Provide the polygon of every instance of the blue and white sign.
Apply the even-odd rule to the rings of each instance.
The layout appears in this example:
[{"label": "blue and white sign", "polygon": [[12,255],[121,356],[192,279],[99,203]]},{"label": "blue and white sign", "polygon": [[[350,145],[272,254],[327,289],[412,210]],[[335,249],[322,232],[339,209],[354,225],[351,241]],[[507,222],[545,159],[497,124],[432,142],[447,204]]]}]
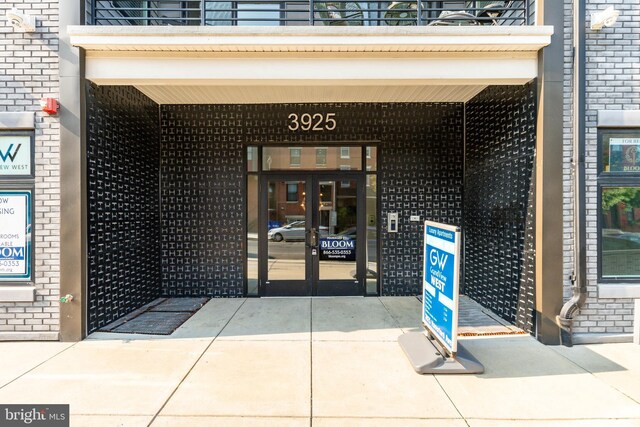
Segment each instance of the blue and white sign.
[{"label": "blue and white sign", "polygon": [[450,353],[455,354],[457,349],[458,307],[459,281],[460,240],[460,232],[458,227],[441,224],[425,220],[424,235],[424,263],[423,286],[423,307],[422,322]]},{"label": "blue and white sign", "polygon": [[355,239],[350,238],[346,236],[329,236],[331,237],[321,238],[319,242],[320,256],[320,260],[355,261],[356,257],[355,245],[356,243]]},{"label": "blue and white sign", "polygon": [[31,276],[31,191],[0,191],[0,281],[30,280]]}]

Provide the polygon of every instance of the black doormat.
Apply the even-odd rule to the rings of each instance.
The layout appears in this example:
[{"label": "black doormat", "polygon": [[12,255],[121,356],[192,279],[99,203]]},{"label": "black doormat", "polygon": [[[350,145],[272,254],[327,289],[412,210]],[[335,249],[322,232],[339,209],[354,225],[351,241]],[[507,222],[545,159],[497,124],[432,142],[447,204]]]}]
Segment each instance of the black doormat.
[{"label": "black doormat", "polygon": [[152,307],[149,311],[160,312],[195,312],[199,310],[208,300],[208,298],[169,298],[159,304]]},{"label": "black doormat", "polygon": [[117,327],[111,332],[120,333],[144,334],[161,335],[169,335],[174,331],[192,316],[193,312],[160,312],[148,311]]},{"label": "black doormat", "polygon": [[104,332],[136,334],[161,335],[170,335],[208,302],[209,298],[160,298],[120,319],[98,330]]}]

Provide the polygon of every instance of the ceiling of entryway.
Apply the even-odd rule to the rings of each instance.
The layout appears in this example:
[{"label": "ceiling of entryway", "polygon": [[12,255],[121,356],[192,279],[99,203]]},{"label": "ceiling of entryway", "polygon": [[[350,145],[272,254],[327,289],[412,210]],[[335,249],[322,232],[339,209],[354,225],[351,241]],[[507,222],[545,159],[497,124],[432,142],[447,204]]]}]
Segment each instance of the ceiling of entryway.
[{"label": "ceiling of entryway", "polygon": [[465,102],[472,98],[484,89],[486,85],[404,85],[396,86],[392,85],[380,86],[367,85],[345,86],[341,85],[331,86],[181,86],[156,85],[136,85],[138,89],[158,104],[251,104],[274,103],[315,103],[340,102]]}]

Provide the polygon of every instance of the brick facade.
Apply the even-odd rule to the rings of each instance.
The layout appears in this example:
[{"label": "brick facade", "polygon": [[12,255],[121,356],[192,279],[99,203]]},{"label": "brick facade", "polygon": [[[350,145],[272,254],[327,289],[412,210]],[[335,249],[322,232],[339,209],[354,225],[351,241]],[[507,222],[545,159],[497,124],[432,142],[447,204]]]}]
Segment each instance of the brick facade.
[{"label": "brick facade", "polygon": [[[587,0],[586,61],[586,167],[587,271],[588,299],[575,323],[574,330],[577,334],[594,333],[619,334],[633,332],[633,301],[629,299],[612,299],[598,298],[598,280],[597,259],[598,255],[597,204],[597,115],[599,110],[640,110],[640,9],[637,0]],[[564,232],[565,298],[570,297],[570,284],[567,279],[573,269],[573,193],[571,168],[572,148],[572,116],[573,64],[572,60],[573,0],[565,0],[565,63],[564,178],[563,182],[565,194],[564,213]],[[617,23],[612,27],[597,31],[589,30],[590,14],[613,5],[620,13]]]},{"label": "brick facade", "polygon": [[[37,339],[56,339],[59,328],[59,295],[60,199],[59,122],[57,116],[50,116],[40,111],[39,99],[47,97],[59,98],[58,61],[58,0],[42,0],[31,2],[5,0],[0,5],[0,93],[0,112],[36,112],[35,138],[35,192],[34,196],[35,210],[35,265],[33,266],[36,290],[36,301],[32,303],[0,303],[0,337],[13,333],[31,333],[30,337]],[[14,30],[4,18],[5,13],[13,8],[26,12],[37,19],[36,33],[26,33]]]}]

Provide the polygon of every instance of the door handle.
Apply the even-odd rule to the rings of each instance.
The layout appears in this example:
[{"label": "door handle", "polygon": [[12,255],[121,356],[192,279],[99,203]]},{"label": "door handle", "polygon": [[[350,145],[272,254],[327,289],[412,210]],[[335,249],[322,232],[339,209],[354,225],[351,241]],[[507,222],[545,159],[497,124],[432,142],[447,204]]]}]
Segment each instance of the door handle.
[{"label": "door handle", "polygon": [[316,229],[313,227],[308,230],[310,235],[309,244],[312,247],[317,247],[318,243],[318,235]]}]

